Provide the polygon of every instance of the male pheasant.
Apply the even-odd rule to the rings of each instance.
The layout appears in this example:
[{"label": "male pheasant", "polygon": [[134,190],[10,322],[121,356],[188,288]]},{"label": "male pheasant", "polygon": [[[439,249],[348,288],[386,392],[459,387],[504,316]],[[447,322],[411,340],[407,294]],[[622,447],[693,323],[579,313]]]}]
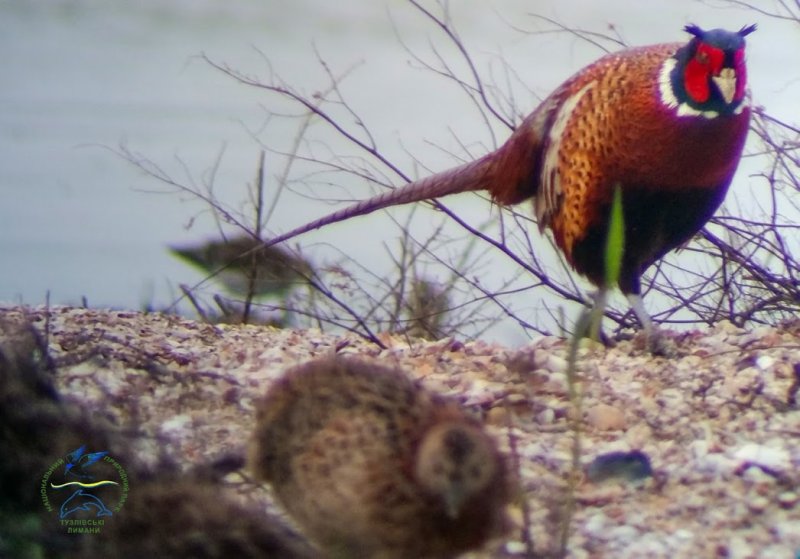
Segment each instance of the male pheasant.
[{"label": "male pheasant", "polygon": [[468,191],[487,190],[497,204],[510,205],[532,198],[540,232],[548,227],[569,264],[600,288],[599,301],[604,301],[607,290],[615,286],[605,285],[604,254],[612,196],[616,185],[621,188],[625,226],[625,242],[619,285],[649,337],[654,330],[642,303],[640,277],[649,266],[698,232],[721,204],[739,162],[749,125],[750,113],[745,62],[745,37],[755,30],[755,24],[733,32],[721,29],[706,31],[692,24],[684,28],[692,37],[687,43],[663,44],[633,48],[604,56],[563,83],[530,114],[499,149],[467,164],[422,179],[354,205],[268,241],[271,245],[324,225],[394,205]]}]

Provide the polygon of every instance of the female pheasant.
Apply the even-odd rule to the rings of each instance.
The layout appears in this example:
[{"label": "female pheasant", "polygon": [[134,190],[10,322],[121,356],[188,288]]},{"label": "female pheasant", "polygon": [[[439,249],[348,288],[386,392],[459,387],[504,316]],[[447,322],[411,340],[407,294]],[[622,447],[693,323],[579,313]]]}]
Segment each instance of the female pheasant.
[{"label": "female pheasant", "polygon": [[621,187],[626,238],[619,285],[648,334],[652,333],[652,323],[642,304],[640,277],[649,266],[698,232],[721,204],[739,162],[749,125],[750,113],[745,62],[745,37],[755,30],[755,24],[733,32],[721,29],[706,31],[692,24],[684,28],[692,37],[686,44],[664,44],[633,48],[605,56],[568,79],[520,124],[503,146],[477,160],[412,183],[357,204],[269,240],[269,246],[324,225],[394,205],[468,191],[487,190],[497,204],[510,205],[532,198],[540,232],[548,227],[569,264],[601,289],[597,304],[603,304],[607,290],[614,286],[605,285],[604,252],[612,195],[616,185]]},{"label": "female pheasant", "polygon": [[505,507],[512,493],[505,462],[496,445],[480,424],[463,412],[459,404],[429,392],[414,383],[401,371],[351,358],[333,357],[308,362],[287,371],[269,390],[257,406],[256,424],[250,454],[250,467],[257,477],[271,484],[276,496],[304,531],[331,556],[375,559],[446,558],[480,546],[489,538],[502,534],[507,526]]}]

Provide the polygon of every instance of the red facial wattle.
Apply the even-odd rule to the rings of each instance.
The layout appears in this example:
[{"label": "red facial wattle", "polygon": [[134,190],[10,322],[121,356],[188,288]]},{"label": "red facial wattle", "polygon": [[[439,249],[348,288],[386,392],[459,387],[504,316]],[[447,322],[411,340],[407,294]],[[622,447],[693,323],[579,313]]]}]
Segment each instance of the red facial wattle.
[{"label": "red facial wattle", "polygon": [[721,49],[701,42],[692,58],[687,61],[683,76],[686,92],[695,103],[706,103],[711,96],[711,81],[718,81],[721,73],[732,75],[736,82],[732,97],[725,95],[727,103],[733,101],[738,102],[744,98],[747,85],[747,77],[744,58],[744,48],[738,49],[733,55],[733,65],[726,68],[725,63],[726,52]]},{"label": "red facial wattle", "polygon": [[722,69],[724,62],[725,54],[723,50],[701,42],[697,48],[696,54],[686,64],[684,76],[684,83],[687,94],[697,103],[705,103],[710,98],[710,77],[718,75]]}]

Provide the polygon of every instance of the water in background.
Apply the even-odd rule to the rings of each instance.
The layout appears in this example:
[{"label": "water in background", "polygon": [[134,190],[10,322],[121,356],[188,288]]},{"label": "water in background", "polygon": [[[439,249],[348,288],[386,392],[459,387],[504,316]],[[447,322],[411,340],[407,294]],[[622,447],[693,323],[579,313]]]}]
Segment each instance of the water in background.
[{"label": "water in background", "polygon": [[[273,138],[283,130],[281,122],[266,121],[266,110],[276,100],[265,92],[244,86],[209,65],[200,55],[260,77],[279,72],[287,82],[311,93],[327,83],[315,51],[338,72],[357,65],[343,88],[387,154],[404,162],[416,157],[431,169],[443,169],[454,161],[432,144],[456,151],[459,140],[479,151],[491,141],[486,129],[462,95],[414,63],[397,36],[409,47],[425,53],[437,31],[409,5],[398,0],[346,0],[342,2],[270,0],[153,0],[133,3],[125,0],[31,0],[0,3],[0,232],[0,302],[43,303],[49,290],[51,303],[79,303],[84,296],[92,306],[138,308],[145,304],[163,306],[175,300],[178,283],[195,283],[201,276],[168,254],[165,247],[217,236],[217,227],[206,207],[189,196],[172,193],[113,153],[123,146],[150,160],[181,182],[209,183],[213,161],[221,160],[213,183],[217,194],[235,207],[246,201],[246,185],[253,180],[259,148],[255,138],[266,124]],[[611,22],[631,45],[684,39],[680,29],[687,22],[733,28],[756,21],[761,28],[749,42],[750,79],[757,102],[788,121],[796,120],[798,35],[794,26],[741,10],[716,8],[691,0],[663,2],[564,0],[451,4],[463,40],[480,60],[502,55],[533,93],[529,105],[601,52],[564,35],[522,35],[508,26],[540,30],[549,27],[529,14],[533,10],[575,27],[608,31]],[[359,254],[362,260],[388,263],[383,242],[392,242],[396,229],[380,226],[385,217],[372,216],[367,224],[343,224],[308,240],[322,240]],[[328,212],[330,206],[287,195],[270,228],[279,232]],[[520,332],[506,325],[490,334],[509,343],[524,342]],[[462,213],[482,219],[487,207],[476,200],[463,201]],[[497,273],[514,273],[513,264]],[[496,130],[501,142],[507,132]]]}]

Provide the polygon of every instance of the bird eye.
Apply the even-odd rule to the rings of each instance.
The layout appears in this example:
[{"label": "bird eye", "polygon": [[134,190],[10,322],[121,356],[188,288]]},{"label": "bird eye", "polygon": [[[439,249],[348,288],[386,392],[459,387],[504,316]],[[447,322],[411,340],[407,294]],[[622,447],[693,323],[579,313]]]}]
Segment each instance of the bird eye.
[{"label": "bird eye", "polygon": [[709,56],[707,52],[703,50],[699,50],[696,55],[696,60],[700,63],[704,65],[708,64],[709,60]]}]

